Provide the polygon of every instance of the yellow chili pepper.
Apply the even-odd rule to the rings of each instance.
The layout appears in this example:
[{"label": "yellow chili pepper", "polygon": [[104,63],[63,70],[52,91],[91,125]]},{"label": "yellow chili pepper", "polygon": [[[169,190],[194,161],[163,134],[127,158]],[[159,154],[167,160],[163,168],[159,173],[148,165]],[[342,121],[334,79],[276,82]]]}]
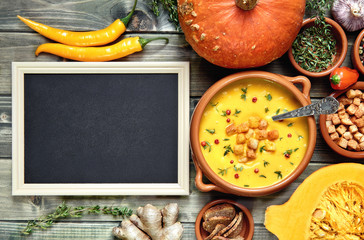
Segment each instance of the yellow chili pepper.
[{"label": "yellow chili pepper", "polygon": [[49,53],[65,58],[80,61],[91,61],[89,62],[101,61],[99,62],[113,60],[121,58],[136,52],[142,51],[146,44],[152,41],[160,39],[164,39],[168,44],[168,38],[159,37],[157,38],[147,39],[136,37],[131,37],[123,40],[113,45],[102,47],[82,47],[70,46],[62,44],[56,43],[46,43],[39,46],[35,53],[37,57],[41,52],[45,52]]},{"label": "yellow chili pepper", "polygon": [[116,20],[111,24],[107,28],[95,31],[83,32],[76,32],[59,29],[55,28],[39,23],[33,21],[22,17],[18,15],[18,18],[35,31],[48,38],[61,43],[72,46],[84,46],[82,47],[91,46],[97,46],[104,45],[113,41],[117,39],[121,34],[125,32],[126,26],[128,23],[135,10],[137,0],[135,0],[134,5],[132,10],[125,18]]}]

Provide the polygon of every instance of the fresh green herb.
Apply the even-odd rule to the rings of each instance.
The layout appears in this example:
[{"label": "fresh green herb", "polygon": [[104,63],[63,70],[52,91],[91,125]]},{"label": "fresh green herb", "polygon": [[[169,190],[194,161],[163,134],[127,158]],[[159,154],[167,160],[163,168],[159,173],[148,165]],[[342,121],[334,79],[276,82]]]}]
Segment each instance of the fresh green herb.
[{"label": "fresh green herb", "polygon": [[180,26],[178,18],[177,1],[178,0],[151,0],[151,8],[153,12],[156,16],[159,16],[160,14],[159,8],[161,4],[163,7],[163,8],[167,10],[169,14],[169,21],[173,23],[174,23],[176,29],[179,30],[181,29]]},{"label": "fresh green herb", "polygon": [[226,149],[224,153],[224,157],[225,156],[230,152],[233,153],[233,151],[230,145],[226,146],[223,147]]},{"label": "fresh green herb", "polygon": [[266,151],[265,146],[264,144],[263,147],[262,145],[259,149],[259,152],[262,153],[264,151]]},{"label": "fresh green herb", "polygon": [[58,219],[65,218],[79,218],[86,214],[104,214],[116,216],[121,216],[122,218],[132,216],[132,210],[126,207],[100,207],[99,205],[91,206],[81,206],[75,207],[69,206],[64,202],[61,203],[52,214],[46,215],[40,217],[34,220],[30,220],[25,228],[21,233],[25,235],[29,235],[36,229],[40,229],[44,230],[52,226]]},{"label": "fresh green herb", "polygon": [[267,167],[270,163],[267,161],[263,160],[264,162],[264,167]]},{"label": "fresh green herb", "polygon": [[227,175],[228,171],[228,170],[230,167],[226,168],[223,168],[225,169],[219,168],[217,169],[219,170],[218,173],[219,174],[222,176]]},{"label": "fresh green herb", "polygon": [[249,187],[251,185],[244,185],[244,187]]},{"label": "fresh green herb", "polygon": [[269,110],[269,108],[267,107],[265,107],[265,112],[266,114]]},{"label": "fresh green herb", "polygon": [[235,172],[236,171],[242,171],[243,169],[243,167],[242,166],[238,168],[238,166],[237,168],[235,164],[233,168]]},{"label": "fresh green herb", "polygon": [[286,126],[291,127],[295,124],[292,122],[290,123]]},{"label": "fresh green herb", "polygon": [[280,179],[282,179],[282,175],[281,171],[276,171],[273,173],[277,174],[277,178]]},{"label": "fresh green herb", "polygon": [[292,162],[289,163],[293,166],[295,164]]},{"label": "fresh green herb", "polygon": [[216,103],[209,102],[211,103],[209,103],[212,107],[216,107],[218,104],[218,102]]},{"label": "fresh green herb", "polygon": [[293,149],[289,149],[284,152],[283,155],[287,155],[286,154],[290,155],[298,150],[300,148],[294,148],[296,149],[291,150]]},{"label": "fresh green herb", "polygon": [[266,178],[266,176],[265,175],[261,175],[258,177]]},{"label": "fresh green herb", "polygon": [[223,141],[229,141],[231,139],[227,138],[224,138]]},{"label": "fresh green herb", "polygon": [[300,140],[304,138],[302,135],[299,135],[298,138],[298,140]]},{"label": "fresh green herb", "polygon": [[278,115],[280,111],[280,108],[278,108],[275,114]]},{"label": "fresh green herb", "polygon": [[272,100],[272,97],[270,93],[269,93],[266,95],[265,96],[268,101],[270,101]]},{"label": "fresh green herb", "polygon": [[214,134],[215,133],[215,129],[207,129],[205,130],[211,134]]},{"label": "fresh green herb", "polygon": [[279,140],[280,141],[284,138],[282,137],[280,137]]},{"label": "fresh green herb", "polygon": [[210,153],[211,151],[211,145],[208,141],[204,141],[206,142],[206,145],[202,147],[205,149],[207,149],[207,147]]},{"label": "fresh green herb", "polygon": [[227,116],[226,110],[225,112],[224,109],[220,115],[225,117],[226,116]]},{"label": "fresh green herb", "polygon": [[247,88],[243,88],[241,89],[243,93],[242,95],[241,93],[241,99],[245,100],[246,101]]},{"label": "fresh green herb", "polygon": [[235,109],[235,113],[233,115],[237,117],[238,117],[238,114],[241,113],[241,110],[239,110]]}]

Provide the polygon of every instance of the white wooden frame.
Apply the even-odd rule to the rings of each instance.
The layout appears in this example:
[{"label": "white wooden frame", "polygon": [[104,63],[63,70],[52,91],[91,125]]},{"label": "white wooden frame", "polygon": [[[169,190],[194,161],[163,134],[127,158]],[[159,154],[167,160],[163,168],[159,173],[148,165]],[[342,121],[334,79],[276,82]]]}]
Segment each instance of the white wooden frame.
[{"label": "white wooden frame", "polygon": [[[96,63],[74,62],[13,62],[12,67],[12,117],[13,121],[12,130],[12,195],[189,195],[189,62],[112,62]],[[148,184],[131,184],[127,183],[107,184],[29,184],[24,182],[24,83],[24,73],[50,74],[51,73],[83,73],[87,74],[104,73],[169,73],[178,73],[178,79],[178,183]]]}]

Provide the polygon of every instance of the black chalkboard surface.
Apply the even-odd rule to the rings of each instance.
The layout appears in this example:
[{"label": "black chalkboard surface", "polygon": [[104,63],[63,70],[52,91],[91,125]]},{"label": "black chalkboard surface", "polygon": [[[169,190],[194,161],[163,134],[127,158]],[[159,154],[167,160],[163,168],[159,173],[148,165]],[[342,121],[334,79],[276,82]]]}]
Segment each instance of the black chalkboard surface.
[{"label": "black chalkboard surface", "polygon": [[178,87],[177,74],[102,74],[25,74],[24,88],[25,144],[25,183],[177,183],[177,134],[178,112]]}]

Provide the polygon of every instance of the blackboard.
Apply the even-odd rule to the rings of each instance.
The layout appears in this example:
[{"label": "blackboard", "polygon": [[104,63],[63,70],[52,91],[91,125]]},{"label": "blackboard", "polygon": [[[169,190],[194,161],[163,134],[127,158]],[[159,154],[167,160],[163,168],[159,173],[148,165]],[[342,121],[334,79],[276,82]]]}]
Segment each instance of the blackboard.
[{"label": "blackboard", "polygon": [[[181,179],[188,179],[188,171],[182,167],[189,164],[185,146],[179,145],[188,143],[181,130],[187,132],[185,120],[188,124],[189,106],[181,103],[189,97],[185,94],[188,89],[187,63],[176,63],[172,72],[169,64],[145,63],[137,68],[130,68],[130,63],[105,63],[94,66],[83,63],[47,63],[35,66],[38,71],[28,71],[20,62],[12,67],[25,70],[20,76],[15,71],[13,80],[21,83],[21,87],[16,87],[17,83],[12,82],[15,87],[14,101],[21,100],[23,104],[18,111],[22,127],[15,138],[23,140],[22,155],[21,167],[23,176],[18,178],[24,187],[46,187],[40,191],[46,195],[53,195],[49,188],[60,186],[62,190],[54,194],[75,195],[93,194],[101,195],[100,189],[106,187],[105,195],[109,195],[111,185],[120,190],[114,194],[120,194],[124,186],[126,194],[141,188],[140,195],[152,194],[144,191],[146,187],[159,189],[152,193],[157,194],[161,186],[169,188],[168,192],[161,191],[160,194],[173,194],[172,186],[181,188]],[[13,195],[21,191],[13,185]],[[19,163],[14,172],[19,173]],[[36,189],[31,194],[41,194]],[[91,187],[99,189],[94,193]],[[51,70],[55,65],[58,71]],[[80,190],[75,194],[75,188]],[[62,70],[57,67],[61,64]],[[109,70],[111,64],[113,71]]]}]

